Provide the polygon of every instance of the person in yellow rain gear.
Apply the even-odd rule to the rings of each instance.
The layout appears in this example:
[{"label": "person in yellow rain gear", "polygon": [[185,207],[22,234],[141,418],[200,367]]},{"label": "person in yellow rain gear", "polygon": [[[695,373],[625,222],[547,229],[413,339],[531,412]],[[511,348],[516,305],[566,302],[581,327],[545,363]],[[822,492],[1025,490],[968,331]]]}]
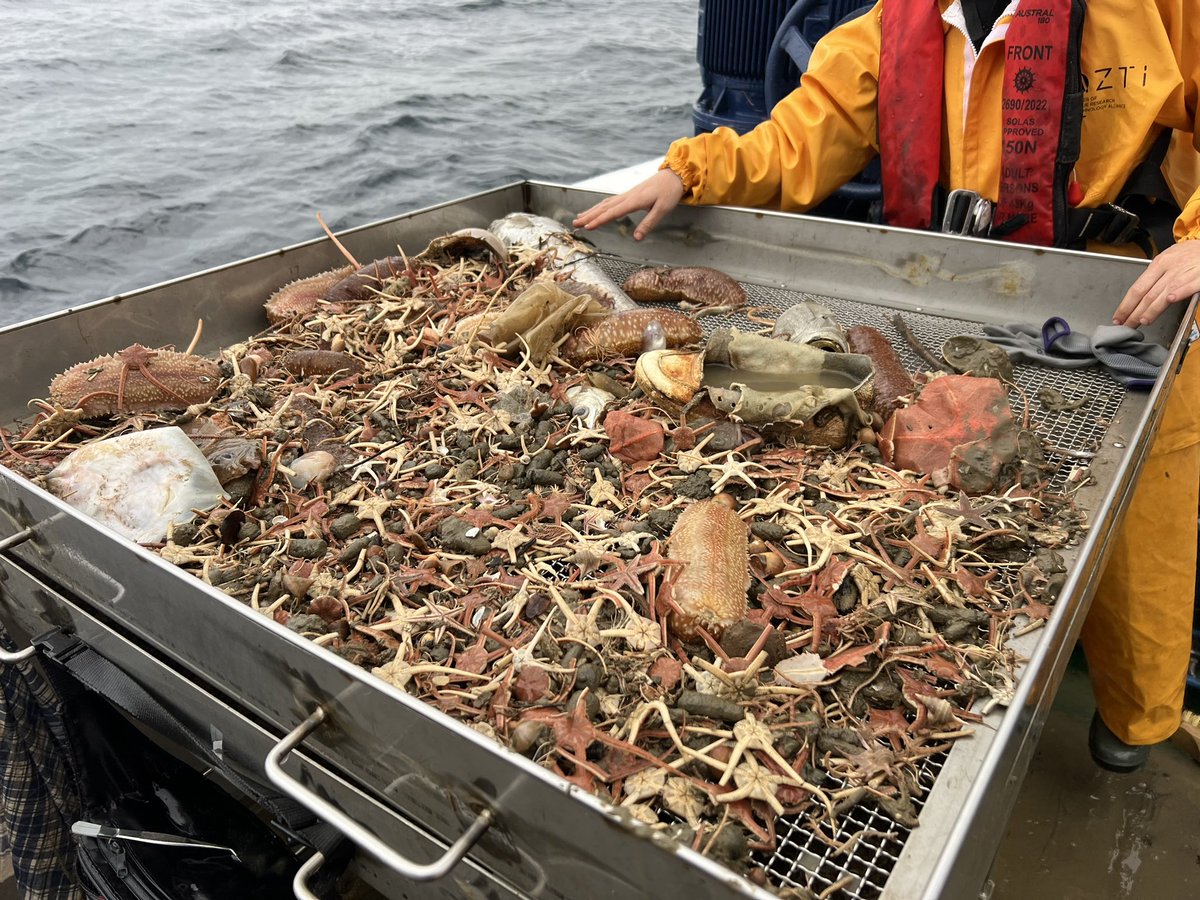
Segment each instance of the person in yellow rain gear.
[{"label": "person in yellow rain gear", "polygon": [[[589,229],[639,210],[648,210],[634,231],[639,240],[680,202],[808,210],[853,177],[878,153],[882,169],[884,221],[900,227],[935,228],[1042,245],[1154,256],[1144,272],[1114,308],[1114,325],[1150,324],[1172,303],[1187,301],[1200,287],[1200,202],[1195,131],[1200,75],[1200,18],[1193,0],[1088,0],[983,0],[883,0],[865,14],[834,29],[819,43],[799,87],[777,105],[768,120],[741,137],[727,128],[672,143],[660,172],[633,188],[579,214],[574,225]],[[1093,759],[1107,769],[1131,773],[1144,766],[1151,745],[1167,739],[1179,726],[1190,647],[1200,474],[1200,352],[1191,352],[1173,386],[1161,425],[1082,632],[1097,707],[1088,740]]]}]

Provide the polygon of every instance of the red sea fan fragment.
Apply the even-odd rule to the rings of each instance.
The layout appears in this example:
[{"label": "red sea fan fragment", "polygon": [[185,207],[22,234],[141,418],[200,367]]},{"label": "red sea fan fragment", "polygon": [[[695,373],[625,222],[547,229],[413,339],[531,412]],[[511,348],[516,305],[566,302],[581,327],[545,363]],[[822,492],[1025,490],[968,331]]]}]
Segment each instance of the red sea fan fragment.
[{"label": "red sea fan fragment", "polygon": [[970,494],[989,493],[1000,487],[1004,472],[1017,457],[1019,429],[1009,406],[1004,385],[996,379],[952,375],[937,378],[925,387],[915,403],[894,413],[879,436],[879,447],[886,462],[894,467],[928,474],[938,487],[949,485]]}]

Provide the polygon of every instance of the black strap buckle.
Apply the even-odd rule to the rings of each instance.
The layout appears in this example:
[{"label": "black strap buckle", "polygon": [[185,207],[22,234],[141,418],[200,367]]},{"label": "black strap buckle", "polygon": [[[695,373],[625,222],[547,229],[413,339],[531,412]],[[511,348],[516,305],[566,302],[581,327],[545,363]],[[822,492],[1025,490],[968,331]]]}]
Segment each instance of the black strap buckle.
[{"label": "black strap buckle", "polygon": [[1097,240],[1109,244],[1124,244],[1136,239],[1141,226],[1141,216],[1113,203],[1107,203],[1095,208],[1080,208],[1071,211],[1074,236],[1071,241]]},{"label": "black strap buckle", "polygon": [[1121,244],[1129,242],[1142,223],[1140,217],[1126,209],[1115,204],[1108,204],[1108,206],[1115,214],[1103,229],[1098,237],[1102,242],[1113,244]]},{"label": "black strap buckle", "polygon": [[90,648],[77,635],[64,632],[59,629],[52,629],[32,639],[33,645],[38,647],[46,657],[64,665],[72,658]]},{"label": "black strap buckle", "polygon": [[944,213],[940,229],[944,233],[972,236],[987,236],[991,228],[994,209],[994,204],[975,191],[964,189],[955,189],[946,196]]}]

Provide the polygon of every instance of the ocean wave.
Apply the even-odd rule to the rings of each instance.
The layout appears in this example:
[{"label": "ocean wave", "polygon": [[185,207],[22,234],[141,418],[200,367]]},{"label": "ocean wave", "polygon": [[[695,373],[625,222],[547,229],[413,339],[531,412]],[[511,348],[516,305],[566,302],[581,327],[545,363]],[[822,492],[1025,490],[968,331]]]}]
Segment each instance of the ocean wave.
[{"label": "ocean wave", "polygon": [[[0,107],[0,184],[4,185],[5,228],[0,237],[0,292],[22,298],[0,313],[32,315],[59,309],[64,297],[93,299],[314,236],[316,208],[337,228],[353,226],[525,178],[562,181],[645,159],[690,128],[690,105],[700,88],[695,62],[695,0],[659,0],[651,17],[637,0],[571,6],[567,16],[559,0],[329,0],[317,6],[257,0],[212,0],[204,17],[175,6],[60,0],[58,15],[38,17],[36,30],[0,10],[0,31],[13,24],[29,39],[0,42],[0,79],[23,99]],[[105,27],[102,47],[91,36]]]}]

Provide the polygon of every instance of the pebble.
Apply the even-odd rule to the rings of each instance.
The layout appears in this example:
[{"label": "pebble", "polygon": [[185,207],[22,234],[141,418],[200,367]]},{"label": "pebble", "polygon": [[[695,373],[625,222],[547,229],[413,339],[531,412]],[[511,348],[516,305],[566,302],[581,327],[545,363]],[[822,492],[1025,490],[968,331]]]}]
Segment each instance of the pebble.
[{"label": "pebble", "polygon": [[709,433],[712,437],[705,449],[705,453],[717,453],[730,451],[741,445],[742,439],[740,428],[734,423],[727,421],[719,422]]},{"label": "pebble", "polygon": [[534,468],[530,473],[529,479],[532,484],[539,486],[547,486],[560,487],[564,485],[565,481],[564,476],[560,473],[543,469],[538,469]]},{"label": "pebble", "polygon": [[[466,521],[456,517],[449,517],[440,523],[438,531],[443,547],[451,552],[479,555],[486,554],[491,548],[490,542],[480,534],[479,530]],[[468,533],[474,531],[474,536],[468,538]]]},{"label": "pebble", "polygon": [[355,534],[364,523],[355,514],[346,514],[339,517],[332,522],[330,526],[330,533],[339,540],[346,540]]},{"label": "pebble", "polygon": [[178,546],[189,546],[195,539],[198,532],[198,527],[192,523],[184,523],[173,526],[171,540]]},{"label": "pebble", "polygon": [[[585,701],[585,707],[587,715],[590,720],[595,720],[600,712],[600,702],[594,691],[588,689]],[[565,711],[569,714],[573,712],[580,698],[583,694],[583,690],[578,690],[573,693],[569,699],[565,707]]]},{"label": "pebble", "polygon": [[[731,657],[745,657],[756,643],[764,630],[762,626],[742,619],[727,628],[720,642],[721,647]],[[768,653],[766,666],[771,667],[790,655],[783,637],[775,630],[766,640],[762,649]]]},{"label": "pebble", "polygon": [[447,467],[435,462],[436,463],[430,463],[423,468],[423,473],[426,478],[432,480],[438,479],[446,475],[450,471]]},{"label": "pebble", "polygon": [[319,615],[305,613],[293,615],[288,619],[287,627],[297,633],[314,633],[323,634],[329,631],[329,624]]},{"label": "pebble", "polygon": [[378,545],[381,540],[379,534],[373,531],[369,534],[359,538],[347,544],[338,554],[338,561],[344,564],[350,564],[354,562],[362,551],[368,547]]},{"label": "pebble", "polygon": [[698,471],[691,475],[675,488],[678,495],[694,499],[706,499],[712,497],[712,480],[707,473]]},{"label": "pebble", "polygon": [[247,500],[253,491],[254,483],[254,477],[250,475],[246,475],[235,479],[223,485],[224,489],[230,496],[231,503],[235,503]]},{"label": "pebble", "polygon": [[322,539],[292,539],[288,545],[288,551],[291,556],[303,559],[321,559],[329,549],[327,543]]},{"label": "pebble", "polygon": [[528,510],[528,506],[523,503],[517,503],[496,507],[493,511],[493,515],[497,518],[505,520],[510,520],[523,514]]},{"label": "pebble", "polygon": [[786,535],[786,529],[782,526],[776,523],[763,521],[751,523],[750,530],[753,535],[765,541],[776,543],[783,541]]},{"label": "pebble", "polygon": [[681,513],[680,509],[654,509],[647,514],[646,519],[652,531],[661,536],[669,535]]}]

